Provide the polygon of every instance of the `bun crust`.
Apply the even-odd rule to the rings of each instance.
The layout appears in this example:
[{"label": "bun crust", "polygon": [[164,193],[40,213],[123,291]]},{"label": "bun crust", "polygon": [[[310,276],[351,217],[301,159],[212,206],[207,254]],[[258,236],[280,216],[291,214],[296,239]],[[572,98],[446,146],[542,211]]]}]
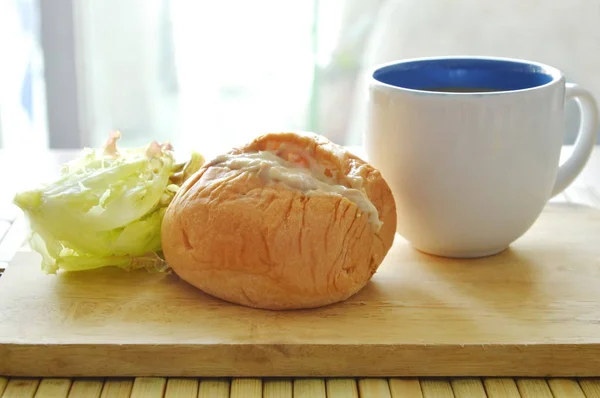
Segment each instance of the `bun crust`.
[{"label": "bun crust", "polygon": [[[208,162],[184,183],[167,209],[162,226],[162,245],[166,260],[175,273],[185,281],[211,295],[230,302],[257,308],[278,310],[320,307],[347,299],[364,287],[374,274],[392,245],[396,229],[396,209],[391,191],[379,171],[341,147],[318,135],[291,132],[264,134],[242,147],[225,154],[231,156],[277,150],[280,156],[299,153],[308,158],[336,183],[348,187],[358,178],[364,193],[377,210],[380,227],[373,224],[356,203],[343,196],[326,194],[308,195],[281,182],[264,180],[260,173],[245,168],[227,169],[215,161]],[[298,158],[290,155],[287,160]]]}]

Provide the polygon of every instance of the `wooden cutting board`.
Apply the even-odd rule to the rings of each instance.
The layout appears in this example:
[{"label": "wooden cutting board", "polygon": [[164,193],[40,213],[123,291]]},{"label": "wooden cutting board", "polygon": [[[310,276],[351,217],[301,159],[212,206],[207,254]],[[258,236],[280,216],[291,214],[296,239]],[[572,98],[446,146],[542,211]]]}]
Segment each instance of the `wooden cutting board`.
[{"label": "wooden cutting board", "polygon": [[187,285],[176,277],[110,269],[48,276],[40,272],[38,254],[21,251],[0,280],[0,374],[27,376],[435,376],[549,376],[600,375],[600,210],[570,205],[549,205],[531,230],[502,254],[482,259],[454,260],[435,257],[414,251],[400,236],[372,282],[354,297],[342,303],[315,310],[280,312],[256,310],[225,303]]}]

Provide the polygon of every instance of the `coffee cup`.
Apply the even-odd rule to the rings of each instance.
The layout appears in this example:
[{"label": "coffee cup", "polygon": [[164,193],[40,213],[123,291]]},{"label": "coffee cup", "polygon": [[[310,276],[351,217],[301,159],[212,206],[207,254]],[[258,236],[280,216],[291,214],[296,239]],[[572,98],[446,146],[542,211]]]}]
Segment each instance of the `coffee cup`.
[{"label": "coffee cup", "polygon": [[[433,255],[468,258],[492,255],[502,251],[528,231],[537,219],[550,198],[564,190],[582,171],[592,151],[598,126],[598,111],[593,95],[579,85],[566,82],[564,74],[558,68],[532,61],[497,57],[464,56],[460,57],[433,57],[402,60],[376,66],[370,74],[367,121],[364,146],[368,160],[381,171],[395,196],[398,218],[397,231],[416,249]],[[580,127],[571,156],[560,166],[560,156],[565,130],[564,116],[565,102],[575,100],[580,110]]]}]

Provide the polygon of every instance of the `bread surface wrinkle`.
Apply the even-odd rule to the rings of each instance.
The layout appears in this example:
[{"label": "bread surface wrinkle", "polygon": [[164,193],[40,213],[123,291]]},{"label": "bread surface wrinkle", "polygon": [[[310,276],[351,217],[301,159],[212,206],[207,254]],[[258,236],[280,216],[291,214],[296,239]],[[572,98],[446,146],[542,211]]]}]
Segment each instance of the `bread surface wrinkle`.
[{"label": "bread surface wrinkle", "polygon": [[377,209],[383,224],[379,231],[375,232],[366,215],[361,213],[356,204],[343,197],[330,195],[307,196],[282,184],[266,184],[256,174],[241,170],[230,170],[207,163],[180,188],[168,210],[163,223],[163,243],[167,260],[176,273],[183,279],[207,293],[228,301],[258,308],[284,309],[317,307],[346,299],[362,288],[371,278],[392,244],[395,232],[396,215],[392,194],[379,172],[359,158],[322,137],[306,136],[291,132],[262,135],[243,147],[233,149],[230,154],[270,150],[281,142],[302,148],[322,166],[332,171],[336,180],[345,185],[351,183],[346,176],[351,172],[362,177],[364,191]]}]

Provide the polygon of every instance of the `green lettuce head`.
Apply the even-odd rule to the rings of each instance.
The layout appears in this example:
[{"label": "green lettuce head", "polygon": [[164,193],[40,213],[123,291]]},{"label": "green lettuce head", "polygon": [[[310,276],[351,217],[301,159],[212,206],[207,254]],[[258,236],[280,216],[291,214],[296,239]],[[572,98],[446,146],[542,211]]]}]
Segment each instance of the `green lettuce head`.
[{"label": "green lettuce head", "polygon": [[162,256],[161,243],[161,224],[166,208],[183,182],[202,166],[204,158],[195,152],[186,163],[175,163],[172,145],[153,142],[145,147],[118,149],[116,144],[120,136],[120,132],[113,132],[102,149],[84,149],[80,156],[64,166],[58,179],[37,189],[20,192],[14,197],[14,203],[23,210],[28,220],[31,231],[30,246],[42,256],[42,269],[47,273],[55,273],[60,269],[67,271],[89,270],[106,266],[116,266],[129,270],[142,268],[163,273],[169,269]]}]

